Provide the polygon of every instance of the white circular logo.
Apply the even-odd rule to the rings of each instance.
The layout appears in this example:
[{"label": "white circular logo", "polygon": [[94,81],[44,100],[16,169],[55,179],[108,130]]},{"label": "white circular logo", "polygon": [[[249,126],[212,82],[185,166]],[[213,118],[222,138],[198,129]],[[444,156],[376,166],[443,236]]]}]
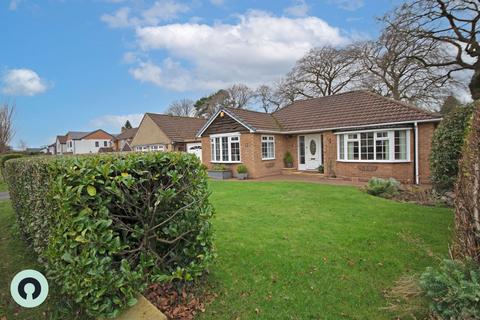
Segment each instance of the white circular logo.
[{"label": "white circular logo", "polygon": [[27,308],[33,308],[42,304],[48,296],[48,291],[49,289],[47,280],[43,274],[35,270],[28,269],[20,272],[15,275],[11,283],[10,288],[11,295],[14,301],[21,306]]}]

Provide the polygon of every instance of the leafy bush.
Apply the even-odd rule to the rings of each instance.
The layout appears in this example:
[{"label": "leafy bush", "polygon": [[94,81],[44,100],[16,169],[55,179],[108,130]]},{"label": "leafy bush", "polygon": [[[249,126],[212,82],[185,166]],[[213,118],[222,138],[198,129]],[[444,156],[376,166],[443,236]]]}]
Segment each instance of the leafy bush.
[{"label": "leafy bush", "polygon": [[431,178],[434,189],[441,193],[452,190],[458,175],[458,162],[460,158],[468,125],[475,106],[471,104],[466,106],[456,108],[447,115],[435,131],[432,143],[432,151],[430,156]]},{"label": "leafy bush", "polygon": [[366,189],[367,193],[377,196],[388,198],[397,195],[399,190],[400,184],[397,180],[393,178],[385,179],[373,177],[368,182]]},{"label": "leafy bush", "polygon": [[3,176],[4,166],[5,168],[5,163],[7,160],[19,158],[23,157],[26,155],[19,153],[9,153],[2,155],[0,158],[0,170],[2,173]]},{"label": "leafy bush", "polygon": [[248,173],[248,169],[247,168],[244,164],[240,164],[239,166],[238,164],[236,171],[237,169],[237,173],[242,174]]},{"label": "leafy bush", "polygon": [[22,234],[38,254],[46,269],[49,279],[54,281],[61,289],[62,293],[81,305],[92,316],[116,316],[122,308],[136,303],[135,297],[152,281],[167,281],[175,279],[190,280],[199,277],[213,259],[212,231],[209,219],[213,213],[208,197],[206,173],[195,156],[184,153],[132,153],[117,155],[102,155],[75,157],[36,157],[9,161],[6,165],[6,174],[14,207]]},{"label": "leafy bush", "polygon": [[445,260],[441,265],[438,271],[430,267],[421,275],[420,284],[426,296],[429,301],[431,310],[443,319],[460,319],[464,320],[480,318],[480,267],[470,260],[464,263],[456,260]]},{"label": "leafy bush", "polygon": [[288,167],[293,164],[293,157],[291,153],[289,152],[291,151],[286,151],[283,159],[285,166]]},{"label": "leafy bush", "polygon": [[212,168],[212,170],[217,171],[224,171],[228,170],[228,167],[226,165],[222,164],[214,164]]}]

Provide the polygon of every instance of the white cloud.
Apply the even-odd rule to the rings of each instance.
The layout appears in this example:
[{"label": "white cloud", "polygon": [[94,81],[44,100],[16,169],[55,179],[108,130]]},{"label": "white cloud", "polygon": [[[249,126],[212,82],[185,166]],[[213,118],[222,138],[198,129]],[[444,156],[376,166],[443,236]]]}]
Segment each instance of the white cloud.
[{"label": "white cloud", "polygon": [[[251,85],[270,82],[281,77],[293,66],[294,62],[305,54],[312,47],[325,45],[338,46],[347,43],[348,39],[342,35],[339,29],[332,27],[318,17],[293,18],[273,16],[265,12],[251,11],[244,15],[240,15],[238,24],[226,24],[220,23],[212,25],[188,23],[161,25],[163,26],[137,28],[137,35],[140,47],[147,52],[154,50],[166,51],[170,58],[159,67],[150,61],[141,63],[137,68],[131,70],[132,75],[137,79],[146,82],[151,82],[159,86],[180,90],[221,88],[232,83],[245,83]],[[179,63],[174,61],[183,61],[189,70]]]},{"label": "white cloud", "polygon": [[189,10],[189,6],[174,0],[163,0],[159,1],[156,1],[151,7],[134,12],[130,7],[122,7],[110,14],[104,14],[99,18],[111,28],[147,26],[154,26],[163,21],[168,21],[177,18],[180,13],[183,13]]},{"label": "white cloud", "polygon": [[94,119],[90,121],[90,125],[94,128],[100,128],[112,133],[119,133],[122,127],[128,119],[133,127],[137,127],[139,124],[144,114],[128,114],[126,115],[105,115]]},{"label": "white cloud", "polygon": [[34,71],[30,69],[23,69],[12,69],[7,71],[3,77],[2,82],[2,92],[9,95],[20,96],[31,96],[45,92],[49,86],[45,80],[41,79],[39,75]]},{"label": "white cloud", "polygon": [[295,0],[294,5],[287,7],[284,11],[286,14],[291,16],[298,17],[303,17],[307,16],[309,9],[310,9],[308,4],[307,4],[305,0]]},{"label": "white cloud", "polygon": [[344,10],[350,11],[354,11],[364,6],[364,1],[362,0],[329,0],[329,3],[333,4]]}]

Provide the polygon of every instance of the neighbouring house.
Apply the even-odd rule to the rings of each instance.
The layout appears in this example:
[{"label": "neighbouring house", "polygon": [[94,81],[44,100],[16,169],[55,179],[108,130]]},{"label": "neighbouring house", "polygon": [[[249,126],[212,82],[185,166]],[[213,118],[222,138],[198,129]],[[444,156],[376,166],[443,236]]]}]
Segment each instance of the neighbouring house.
[{"label": "neighbouring house", "polygon": [[184,117],[167,115],[150,113],[146,113],[143,118],[133,139],[129,146],[135,151],[184,151],[195,154],[201,159],[202,155],[202,145],[200,139],[195,136],[199,129],[206,123],[206,119],[188,117]]},{"label": "neighbouring house", "polygon": [[47,149],[47,153],[53,155],[57,154],[56,153],[56,143],[55,143],[48,145]]},{"label": "neighbouring house", "polygon": [[55,148],[55,154],[59,154],[59,155],[63,154],[67,152],[67,136],[65,135],[59,135],[56,137]]},{"label": "neighbouring house", "polygon": [[123,127],[122,126],[121,133],[116,136],[114,140],[113,149],[116,151],[132,151],[131,147],[130,145],[138,129],[139,128],[133,128],[127,129]]},{"label": "neighbouring house", "polygon": [[249,171],[249,176],[254,178],[279,174],[284,170],[283,157],[288,150],[293,155],[293,165],[297,170],[316,171],[322,167],[326,176],[342,178],[355,181],[366,181],[372,177],[394,178],[406,183],[428,183],[430,175],[429,158],[433,133],[437,125],[441,120],[441,116],[407,104],[389,99],[366,91],[354,91],[320,98],[298,101],[276,112],[270,114],[240,109],[226,108],[220,110],[210,118],[197,134],[202,141],[204,164],[210,167],[219,162],[230,167],[235,175],[237,164],[244,163]]},{"label": "neighbouring house", "polygon": [[62,153],[71,154],[79,154],[98,153],[101,148],[112,148],[114,136],[101,129],[93,131],[89,132],[85,132],[71,131],[66,134],[66,151]]}]

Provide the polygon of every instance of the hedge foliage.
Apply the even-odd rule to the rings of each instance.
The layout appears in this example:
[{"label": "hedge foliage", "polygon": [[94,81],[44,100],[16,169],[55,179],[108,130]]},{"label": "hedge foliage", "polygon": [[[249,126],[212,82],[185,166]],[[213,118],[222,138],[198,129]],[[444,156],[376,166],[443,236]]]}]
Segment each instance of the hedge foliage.
[{"label": "hedge foliage", "polygon": [[214,211],[208,200],[209,195],[206,172],[194,155],[183,153],[133,153],[118,155],[102,155],[75,157],[41,157],[12,160],[6,163],[6,174],[13,205],[22,234],[38,254],[47,271],[48,277],[61,287],[62,292],[83,307],[89,315],[112,317],[117,315],[120,310],[135,303],[135,296],[145,288],[148,283],[176,279],[190,280],[200,277],[214,257],[210,219]]},{"label": "hedge foliage", "polygon": [[5,163],[7,160],[19,158],[24,157],[25,155],[21,153],[5,153],[7,154],[2,154],[0,157],[0,171],[2,174],[3,176],[4,166],[5,168]]},{"label": "hedge foliage", "polygon": [[429,267],[422,275],[420,281],[421,286],[430,303],[430,307],[433,312],[442,319],[454,319],[463,320],[480,318],[480,268],[474,261],[470,260],[463,262],[456,260],[444,260],[438,270]]},{"label": "hedge foliage", "polygon": [[435,132],[432,143],[432,150],[430,158],[431,176],[432,183],[435,189],[441,193],[446,191],[453,190],[454,185],[458,174],[458,163],[461,156],[462,149],[468,126],[475,106],[471,104],[466,106],[456,108],[445,116],[444,120],[440,124]]}]

